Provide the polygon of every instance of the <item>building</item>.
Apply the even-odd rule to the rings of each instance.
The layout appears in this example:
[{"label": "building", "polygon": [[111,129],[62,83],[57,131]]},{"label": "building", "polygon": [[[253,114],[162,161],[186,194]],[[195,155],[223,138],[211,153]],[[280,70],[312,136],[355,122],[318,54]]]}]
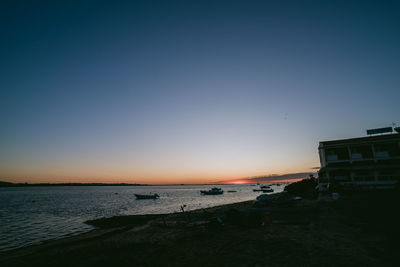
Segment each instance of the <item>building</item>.
[{"label": "building", "polygon": [[[375,135],[341,140],[325,141],[319,143],[319,154],[321,166],[319,171],[318,186],[319,191],[326,191],[330,186],[337,185],[367,189],[386,189],[395,188],[400,181],[400,133],[389,133],[391,134]],[[398,127],[395,131],[399,131]]]}]

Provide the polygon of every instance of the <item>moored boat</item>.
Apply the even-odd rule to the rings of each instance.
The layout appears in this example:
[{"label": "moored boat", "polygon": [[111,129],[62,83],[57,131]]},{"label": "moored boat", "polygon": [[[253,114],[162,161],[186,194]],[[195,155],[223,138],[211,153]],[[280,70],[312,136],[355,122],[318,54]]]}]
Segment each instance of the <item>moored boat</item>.
[{"label": "moored boat", "polygon": [[263,189],[262,192],[265,193],[269,193],[274,192],[274,190],[270,188],[265,188],[267,189]]},{"label": "moored boat", "polygon": [[136,199],[140,200],[141,199],[158,199],[159,197],[159,195],[157,194],[144,195],[142,194],[135,194],[136,198]]},{"label": "moored boat", "polygon": [[201,190],[200,193],[204,195],[218,195],[223,194],[224,191],[220,188],[215,187],[215,188],[210,189],[212,190]]}]

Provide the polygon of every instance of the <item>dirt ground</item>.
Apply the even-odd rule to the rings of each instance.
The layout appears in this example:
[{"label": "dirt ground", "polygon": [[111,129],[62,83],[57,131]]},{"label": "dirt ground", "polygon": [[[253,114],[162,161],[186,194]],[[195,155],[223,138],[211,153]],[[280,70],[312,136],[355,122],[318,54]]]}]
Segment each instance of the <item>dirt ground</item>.
[{"label": "dirt ground", "polygon": [[0,253],[0,266],[190,266],[397,266],[397,255],[400,247],[399,210],[400,197],[398,192],[369,192],[343,196],[335,202],[328,197],[322,197],[318,200],[308,200],[290,201],[287,197],[278,194],[264,203],[245,202],[185,213],[151,216],[127,216],[96,220],[89,223],[102,228],[78,236],[46,242],[42,244]]}]

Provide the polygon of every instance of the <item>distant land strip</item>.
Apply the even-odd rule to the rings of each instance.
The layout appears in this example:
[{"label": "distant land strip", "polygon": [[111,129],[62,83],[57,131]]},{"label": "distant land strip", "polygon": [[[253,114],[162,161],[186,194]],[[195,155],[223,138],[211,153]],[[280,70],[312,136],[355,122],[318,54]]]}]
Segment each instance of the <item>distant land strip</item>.
[{"label": "distant land strip", "polygon": [[133,183],[135,184],[125,183],[30,183],[15,183],[0,181],[0,187],[24,187],[45,186],[151,186],[148,184],[139,184]]}]

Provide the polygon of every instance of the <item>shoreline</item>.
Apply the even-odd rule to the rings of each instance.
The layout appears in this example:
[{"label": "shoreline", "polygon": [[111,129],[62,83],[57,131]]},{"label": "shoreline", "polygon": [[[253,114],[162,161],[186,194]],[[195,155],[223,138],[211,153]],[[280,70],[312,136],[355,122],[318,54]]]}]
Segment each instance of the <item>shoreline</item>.
[{"label": "shoreline", "polygon": [[[229,209],[236,209],[250,206],[256,200],[246,200],[248,201],[243,201],[220,205],[181,212],[176,212],[161,214],[154,214],[132,215],[125,215],[109,217],[110,218],[105,217],[92,220],[85,221],[86,224],[96,227],[100,229],[106,229],[118,227],[134,227],[143,225],[153,220],[179,217],[190,216],[206,212],[224,212]],[[274,195],[281,194],[279,193],[275,193]]]},{"label": "shoreline", "polygon": [[397,227],[400,219],[393,219],[393,213],[400,202],[399,192],[371,192],[343,196],[335,202],[329,197],[317,199],[303,199],[299,201],[291,201],[286,194],[281,193],[273,194],[267,202],[256,206],[254,201],[247,201],[177,213],[150,215],[132,215],[98,219],[90,222],[102,227],[88,232],[60,239],[46,241],[41,244],[18,248],[0,253],[0,265],[5,266],[154,266],[162,265],[173,266],[269,266],[312,266],[316,265],[329,266],[349,265],[356,266],[391,266],[397,259],[397,244],[400,237],[400,231]]},{"label": "shoreline", "polygon": [[[147,189],[111,188],[102,188],[91,191],[79,188],[68,191],[67,187],[61,190],[49,189],[58,199],[62,199],[65,193],[71,206],[77,207],[69,210],[69,206],[62,205],[62,201],[56,201],[54,205],[45,198],[43,193],[48,191],[44,188],[37,195],[34,188],[21,189],[22,193],[8,189],[7,193],[2,195],[4,200],[2,208],[6,222],[0,226],[0,232],[4,233],[0,247],[0,253],[32,245],[36,245],[49,240],[56,240],[87,232],[94,228],[84,223],[84,221],[104,217],[109,217],[117,215],[171,213],[180,211],[180,205],[187,204],[186,209],[191,210],[244,201],[255,198],[258,194],[251,192],[252,187],[248,186],[240,187],[234,186],[225,188],[239,190],[234,194],[226,193],[220,197],[204,197],[196,190],[204,190],[191,186],[186,190],[178,190],[174,188],[161,187],[154,191],[161,195],[161,200],[156,200],[153,205],[150,201],[136,201],[133,192],[145,193],[153,190]],[[6,200],[15,198],[20,204],[14,209]],[[53,206],[50,211],[46,210],[49,205]],[[43,213],[43,216],[37,217],[38,212]],[[78,194],[85,194],[81,199]],[[107,203],[114,203],[112,207]],[[282,187],[275,191],[280,191]]]},{"label": "shoreline", "polygon": [[[124,215],[108,217],[103,217],[86,221],[83,223],[95,227],[95,228],[85,232],[79,232],[73,233],[57,238],[48,239],[37,242],[39,243],[34,243],[19,247],[12,248],[0,251],[0,259],[3,254],[11,253],[17,250],[23,250],[35,247],[39,247],[46,244],[51,243],[56,243],[65,241],[68,242],[70,238],[73,242],[76,239],[82,239],[86,238],[86,235],[92,236],[93,235],[97,235],[97,231],[101,235],[103,230],[108,230],[107,233],[111,228],[126,227],[131,227],[140,226],[152,220],[159,219],[163,217],[174,215],[178,216],[184,214],[181,212],[170,212],[172,213],[158,214],[146,214]],[[208,210],[232,208],[239,206],[243,203],[251,203],[255,200],[246,200],[248,201],[243,201],[203,208],[186,211],[185,210],[185,214],[196,213],[204,210]],[[279,193],[273,193],[276,194],[281,194]]]}]

